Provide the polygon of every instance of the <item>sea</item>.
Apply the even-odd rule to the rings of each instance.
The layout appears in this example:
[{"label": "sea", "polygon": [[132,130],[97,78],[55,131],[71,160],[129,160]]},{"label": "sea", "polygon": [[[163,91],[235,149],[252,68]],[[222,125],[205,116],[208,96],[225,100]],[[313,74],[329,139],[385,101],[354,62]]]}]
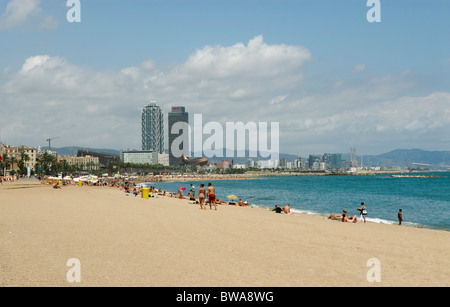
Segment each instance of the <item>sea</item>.
[{"label": "sea", "polygon": [[[345,208],[349,215],[359,215],[360,203],[364,202],[368,213],[366,217],[366,221],[388,224],[398,224],[397,214],[400,208],[403,213],[403,220],[402,225],[444,230],[450,230],[450,172],[428,172],[424,173],[410,173],[399,176],[386,174],[368,175],[299,176],[265,177],[255,179],[237,180],[222,180],[210,181],[216,189],[217,198],[229,201],[226,196],[235,195],[254,206],[270,209],[276,205],[281,206],[289,204],[293,212],[317,215],[327,217],[332,213],[340,215]],[[200,184],[204,183],[206,188],[209,181],[185,181],[181,182],[165,182],[145,183],[168,192],[177,192],[181,186],[186,188],[184,195],[189,191],[191,182],[195,187],[197,192]]]}]

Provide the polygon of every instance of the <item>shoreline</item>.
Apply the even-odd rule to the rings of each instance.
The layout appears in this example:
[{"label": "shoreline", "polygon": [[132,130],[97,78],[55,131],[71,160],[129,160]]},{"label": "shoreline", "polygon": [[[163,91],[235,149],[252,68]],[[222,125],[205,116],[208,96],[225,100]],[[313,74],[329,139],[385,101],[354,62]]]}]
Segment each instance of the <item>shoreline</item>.
[{"label": "shoreline", "polygon": [[[330,173],[323,171],[312,171],[290,172],[279,171],[275,172],[255,171],[249,171],[243,174],[226,174],[192,175],[166,175],[144,176],[136,176],[139,182],[144,182],[153,178],[155,182],[185,181],[217,180],[255,180],[264,177],[285,177],[308,176],[361,176],[384,175],[404,175],[405,177],[416,176],[412,174],[430,173],[435,172],[449,172],[447,171],[433,171],[407,172],[399,170],[385,170],[381,171],[362,170],[351,173]],[[424,176],[417,176],[420,177],[427,177],[426,175]]]},{"label": "shoreline", "polygon": [[[415,228],[435,230],[448,232],[450,230],[444,226],[440,225],[435,225],[417,222],[403,221],[401,227],[411,227]],[[341,215],[343,213],[339,212],[320,212],[309,209],[297,209],[291,207],[291,211],[294,213],[317,216],[326,218],[330,216],[331,213]],[[368,217],[366,221],[370,223],[378,224],[391,225],[398,225],[398,220],[379,217]],[[156,185],[159,183],[166,183],[182,181],[191,182],[196,182],[203,181],[204,184],[205,179],[200,179],[193,177],[191,180],[177,180],[157,182],[140,182],[141,184],[144,183],[151,186]],[[251,203],[250,206],[269,210],[273,209],[273,203],[272,205],[261,203],[256,203],[258,204]],[[259,180],[265,178],[265,177],[260,177],[258,178],[245,178],[231,179],[223,178],[219,180]],[[431,177],[414,176],[413,178],[430,178]],[[235,194],[230,189],[226,194]],[[166,191],[174,194],[178,191]],[[210,178],[211,182],[217,179]],[[357,214],[358,221],[360,220],[360,216]],[[287,176],[275,176],[281,178]],[[274,178],[272,177],[266,177],[267,178]],[[438,176],[432,176],[434,178]],[[288,201],[287,203],[292,203]]]},{"label": "shoreline", "polygon": [[[266,209],[219,205],[217,210],[202,210],[188,201],[166,197],[145,199],[127,195],[118,188],[91,186],[65,186],[61,189],[31,181],[21,181],[0,186],[0,260],[1,286],[77,286],[66,281],[67,260],[74,257],[80,260],[82,269],[80,286],[207,286],[257,287],[334,286],[449,286],[450,261],[446,255],[450,247],[448,232],[373,223],[359,224],[336,222],[306,214],[293,215],[277,214]],[[374,258],[379,259],[382,270],[380,283],[369,282],[366,277],[368,270],[367,261]],[[427,274],[423,274],[423,263],[427,263]]]}]

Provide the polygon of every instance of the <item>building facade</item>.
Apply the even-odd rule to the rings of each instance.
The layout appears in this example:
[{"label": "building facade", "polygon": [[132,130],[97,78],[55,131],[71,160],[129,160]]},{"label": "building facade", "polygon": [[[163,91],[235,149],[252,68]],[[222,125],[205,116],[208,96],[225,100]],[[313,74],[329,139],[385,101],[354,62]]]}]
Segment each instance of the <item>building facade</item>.
[{"label": "building facade", "polygon": [[144,151],[153,151],[159,153],[164,153],[164,116],[163,112],[159,106],[152,102],[145,106],[142,111],[141,122],[142,149]]},{"label": "building facade", "polygon": [[159,153],[155,151],[122,151],[121,154],[121,158],[122,162],[126,163],[141,164],[147,164],[154,165],[158,164],[158,157]]},{"label": "building facade", "polygon": [[80,169],[85,170],[90,170],[90,171],[99,169],[99,157],[95,157],[87,155],[82,157],[74,156],[61,156],[57,158],[58,162],[66,161],[67,164],[71,166],[78,166]]},{"label": "building facade", "polygon": [[165,153],[161,153],[163,154],[158,154],[158,164],[166,166],[167,166],[171,165],[169,163],[169,154]]},{"label": "building facade", "polygon": [[181,126],[186,128],[189,122],[188,117],[188,113],[184,111],[186,107],[179,106],[171,108],[171,112],[168,113],[169,144],[169,165],[174,166],[181,164],[181,156],[183,153],[186,157],[190,157],[189,148],[189,137],[188,132],[185,128],[185,132],[182,137],[179,135],[183,132],[176,128]]},{"label": "building facade", "polygon": [[9,161],[3,161],[5,166],[9,166],[3,170],[10,174],[12,170],[16,172],[19,170],[19,163],[22,159],[22,151],[26,155],[24,163],[25,170],[26,169],[30,168],[30,170],[34,170],[36,163],[37,152],[36,147],[31,147],[22,145],[20,146],[14,147],[7,145],[0,144],[0,155],[2,155],[3,159],[7,158]]}]

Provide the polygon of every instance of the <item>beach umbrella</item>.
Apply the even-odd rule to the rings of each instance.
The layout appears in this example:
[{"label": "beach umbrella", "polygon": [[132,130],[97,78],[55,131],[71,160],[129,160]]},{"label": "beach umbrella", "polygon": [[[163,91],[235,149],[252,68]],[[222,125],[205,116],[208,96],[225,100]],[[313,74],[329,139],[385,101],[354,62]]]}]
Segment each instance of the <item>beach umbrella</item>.
[{"label": "beach umbrella", "polygon": [[239,198],[235,195],[228,195],[227,198],[231,200],[236,200]]},{"label": "beach umbrella", "polygon": [[187,188],[183,187],[179,187],[181,188],[178,190],[183,191]]}]

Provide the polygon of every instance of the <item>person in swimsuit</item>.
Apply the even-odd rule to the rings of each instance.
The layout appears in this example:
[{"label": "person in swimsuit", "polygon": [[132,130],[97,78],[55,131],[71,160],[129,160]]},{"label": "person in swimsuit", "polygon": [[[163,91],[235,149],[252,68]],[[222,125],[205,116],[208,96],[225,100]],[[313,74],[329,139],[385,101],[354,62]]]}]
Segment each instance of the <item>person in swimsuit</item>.
[{"label": "person in swimsuit", "polygon": [[355,215],[352,217],[348,217],[347,211],[345,210],[343,210],[342,218],[342,222],[358,223],[357,222],[357,216]]},{"label": "person in swimsuit", "polygon": [[208,182],[208,186],[207,193],[210,207],[210,211],[212,208],[212,202],[214,205],[216,211],[217,209],[215,195],[215,189],[210,182],[209,184]]},{"label": "person in swimsuit", "polygon": [[399,209],[398,216],[399,224],[397,225],[401,225],[401,224],[403,220],[402,213],[402,209]]},{"label": "person in swimsuit", "polygon": [[282,207],[282,209],[285,214],[289,214],[291,213],[290,209],[290,205],[288,203],[286,206]]},{"label": "person in swimsuit", "polygon": [[199,189],[198,192],[198,196],[200,207],[200,209],[205,209],[206,211],[205,200],[205,191],[204,184],[201,184]]}]

